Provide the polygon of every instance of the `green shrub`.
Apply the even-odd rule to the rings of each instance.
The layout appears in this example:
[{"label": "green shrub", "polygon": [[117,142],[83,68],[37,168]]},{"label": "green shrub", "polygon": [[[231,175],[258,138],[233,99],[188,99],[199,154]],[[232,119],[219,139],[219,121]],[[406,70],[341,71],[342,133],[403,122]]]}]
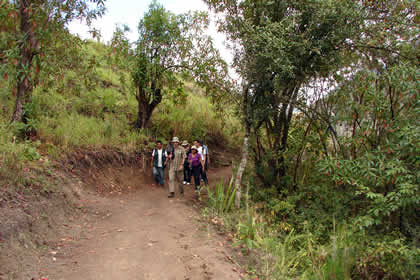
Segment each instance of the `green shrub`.
[{"label": "green shrub", "polygon": [[57,93],[56,89],[44,90],[41,88],[36,88],[34,92],[34,96],[37,100],[41,108],[43,108],[40,114],[43,116],[56,117],[63,112],[73,108],[69,105],[73,104],[75,98],[70,98],[58,93]]},{"label": "green shrub", "polygon": [[213,208],[218,215],[222,215],[226,213],[231,211],[235,197],[235,188],[233,184],[233,179],[232,177],[228,185],[223,184],[223,178],[220,183],[213,188],[208,187],[208,203],[207,201],[209,207]]},{"label": "green shrub", "polygon": [[116,86],[121,86],[120,81],[120,76],[110,68],[100,67],[96,69],[98,70],[97,71],[98,77],[99,79],[108,83],[111,85]]},{"label": "green shrub", "polygon": [[[155,138],[162,137],[168,139],[174,135],[190,141],[197,139],[201,139],[208,143],[220,145],[226,145],[229,143],[235,143],[240,146],[241,142],[238,139],[241,132],[240,124],[238,120],[230,115],[228,108],[224,114],[208,101],[210,100],[197,93],[188,92],[188,97],[185,103],[176,104],[169,99],[165,99],[157,108],[152,115],[150,131]],[[231,136],[230,132],[236,133]]]},{"label": "green shrub", "polygon": [[364,242],[365,245],[357,261],[356,272],[355,272],[358,277],[368,278],[377,277],[382,277],[388,279],[417,279],[420,275],[420,269],[419,265],[420,261],[420,249],[413,245],[407,245],[405,240],[404,240],[387,236],[381,238],[373,239],[370,241]]},{"label": "green shrub", "polygon": [[241,244],[245,245],[248,249],[259,248],[261,244],[261,240],[264,235],[264,224],[261,220],[261,216],[257,215],[255,210],[252,208],[248,210],[244,218],[238,224],[236,236],[237,240],[233,245],[237,245]]},{"label": "green shrub", "polygon": [[[270,232],[260,240],[260,247],[263,253],[259,260],[258,267],[259,276],[263,279],[301,279],[306,277],[302,277],[302,267],[306,260],[309,261],[308,252],[299,249],[297,245],[308,237],[305,235],[297,235],[295,231],[291,230],[286,236],[280,236],[275,232]],[[301,277],[296,277],[300,275]]]}]

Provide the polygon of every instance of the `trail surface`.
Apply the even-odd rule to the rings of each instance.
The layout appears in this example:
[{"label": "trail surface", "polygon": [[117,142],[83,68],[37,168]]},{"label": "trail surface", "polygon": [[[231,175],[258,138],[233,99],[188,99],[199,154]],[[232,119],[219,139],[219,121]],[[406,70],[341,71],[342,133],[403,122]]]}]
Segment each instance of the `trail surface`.
[{"label": "trail surface", "polygon": [[[83,228],[81,238],[75,240],[64,235],[56,248],[49,252],[40,260],[43,266],[42,274],[49,280],[62,279],[104,280],[113,279],[165,280],[240,279],[236,269],[230,261],[228,249],[224,245],[224,240],[210,230],[206,230],[206,225],[198,221],[199,217],[198,211],[194,207],[193,200],[197,198],[191,186],[186,188],[184,198],[177,194],[174,199],[167,199],[167,188],[159,188],[152,185],[144,182],[141,186],[134,186],[137,190],[130,193],[109,197],[92,196],[91,200],[85,202],[96,207],[95,218],[90,219],[89,223],[78,221],[66,226]],[[230,169],[225,168],[209,172],[209,182],[215,182],[224,176],[229,175]],[[129,174],[132,170],[120,176],[129,181],[138,175]]]}]

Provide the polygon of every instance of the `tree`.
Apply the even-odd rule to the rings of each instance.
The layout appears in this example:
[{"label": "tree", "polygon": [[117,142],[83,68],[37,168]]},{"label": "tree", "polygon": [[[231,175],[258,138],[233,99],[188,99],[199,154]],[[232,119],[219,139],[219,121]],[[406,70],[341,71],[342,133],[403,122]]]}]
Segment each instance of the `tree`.
[{"label": "tree", "polygon": [[112,67],[115,72],[119,73],[123,93],[128,92],[134,92],[134,87],[129,75],[125,75],[132,70],[134,66],[135,60],[133,45],[127,37],[126,33],[130,31],[129,27],[125,25],[117,25],[110,42],[109,43],[109,53],[107,59],[107,63]]},{"label": "tree", "polygon": [[[256,173],[267,186],[277,185],[279,193],[288,182],[286,156],[290,126],[298,101],[304,97],[302,90],[309,80],[327,75],[343,66],[343,54],[346,48],[346,39],[357,32],[359,25],[348,23],[361,20],[353,1],[341,1],[337,3],[329,1],[292,1],[207,1],[208,4],[218,12],[223,12],[225,17],[220,27],[237,46],[235,53],[235,67],[245,81],[247,97],[242,99],[249,104],[241,104],[248,109],[242,111],[247,113],[255,143],[252,147],[254,161],[256,165]],[[271,170],[269,175],[265,170]]]},{"label": "tree", "polygon": [[[280,180],[285,177],[282,172],[293,171],[295,189],[287,189],[289,196],[293,190],[296,196],[316,191],[320,202],[319,208],[340,209],[336,215],[352,217],[360,227],[375,227],[380,230],[392,232],[397,226],[402,234],[412,237],[418,221],[413,213],[418,205],[418,191],[416,158],[410,155],[416,154],[417,148],[413,141],[419,132],[414,115],[418,113],[418,28],[415,19],[415,4],[410,1],[363,1],[358,3],[343,1],[332,7],[330,1],[300,4],[291,0],[288,12],[295,11],[294,19],[285,18],[278,22],[282,25],[276,28],[270,19],[264,19],[262,25],[257,28],[254,21],[241,20],[241,26],[252,25],[243,29],[244,33],[233,33],[244,46],[239,58],[240,66],[249,71],[252,75],[246,77],[247,71],[243,71],[251,89],[248,101],[253,108],[252,136],[257,140],[252,146],[258,175],[269,184],[275,183],[280,191],[285,190]],[[304,152],[308,161],[312,163],[310,178],[297,189],[297,168]],[[246,2],[241,2],[241,15],[264,16],[270,15],[269,11],[257,12],[262,2],[243,9]],[[302,85],[294,102],[289,102],[290,95],[284,90],[300,76]],[[288,140],[290,133],[285,125],[293,126],[301,142],[296,143],[297,147],[283,146],[284,137]],[[327,79],[327,86],[322,89],[317,99],[312,89],[308,91],[308,85],[321,86],[321,79]],[[284,168],[279,175],[273,174],[278,165]],[[236,16],[229,26],[239,25]],[[260,166],[268,163],[270,168],[257,170]],[[339,125],[348,130],[340,134]],[[294,35],[287,31],[293,27]],[[308,140],[310,148],[304,148]],[[310,10],[312,15],[304,17]],[[276,59],[283,62],[277,65]],[[297,124],[300,115],[302,122]],[[312,183],[309,188],[304,185]],[[286,110],[293,115],[285,114]]]},{"label": "tree", "polygon": [[[289,0],[275,1],[209,1],[210,6],[224,14],[221,27],[235,42],[235,65],[244,81],[243,101],[249,109],[242,111],[251,122],[250,154],[260,180],[254,186],[253,199],[260,201],[268,220],[273,219],[273,229],[284,223],[292,224],[293,229],[314,233],[322,239],[343,224],[347,233],[355,231],[362,246],[363,255],[358,254],[359,263],[353,267],[352,276],[363,278],[416,278],[415,258],[399,256],[415,254],[419,237],[419,220],[418,209],[420,204],[418,125],[419,103],[419,47],[418,0],[314,1]],[[383,248],[395,247],[389,255],[397,255],[395,259],[383,256]],[[296,98],[288,86],[298,88]],[[270,186],[277,186],[277,197]],[[293,185],[288,182],[290,173],[293,177]],[[405,260],[394,264],[397,259]]]},{"label": "tree", "polygon": [[192,77],[196,83],[205,88],[207,93],[211,95],[217,91],[230,89],[223,82],[227,74],[227,65],[220,57],[219,52],[214,48],[211,37],[204,35],[208,22],[208,17],[206,13],[200,12],[176,15],[170,12],[154,1],[140,22],[138,28],[140,36],[137,42],[135,65],[133,72],[133,80],[136,86],[136,98],[138,102],[138,117],[136,123],[137,128],[147,128],[154,109],[162,100],[166,93],[174,91],[181,95],[183,91],[183,78]]},{"label": "tree", "polygon": [[9,73],[15,73],[12,76],[16,90],[12,89],[16,99],[13,114],[11,121],[27,123],[31,117],[27,107],[31,102],[32,91],[39,81],[38,77],[42,67],[41,59],[57,45],[54,42],[61,39],[67,35],[66,24],[76,19],[86,19],[88,23],[93,19],[103,14],[105,9],[103,0],[95,0],[89,1],[81,0],[61,1],[57,0],[49,1],[39,1],[20,0],[2,2],[2,9],[1,18],[7,27],[9,32],[5,53],[5,57],[1,57],[9,64]]}]

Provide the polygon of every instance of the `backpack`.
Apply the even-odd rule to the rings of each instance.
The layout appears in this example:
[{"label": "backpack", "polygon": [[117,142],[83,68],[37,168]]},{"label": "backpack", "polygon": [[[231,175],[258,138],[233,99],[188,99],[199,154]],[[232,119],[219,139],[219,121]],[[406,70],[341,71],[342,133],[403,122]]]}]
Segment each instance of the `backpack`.
[{"label": "backpack", "polygon": [[172,146],[171,142],[168,146],[167,151],[168,157],[171,153],[172,155],[172,159],[171,157],[172,161],[175,157],[173,144]]}]

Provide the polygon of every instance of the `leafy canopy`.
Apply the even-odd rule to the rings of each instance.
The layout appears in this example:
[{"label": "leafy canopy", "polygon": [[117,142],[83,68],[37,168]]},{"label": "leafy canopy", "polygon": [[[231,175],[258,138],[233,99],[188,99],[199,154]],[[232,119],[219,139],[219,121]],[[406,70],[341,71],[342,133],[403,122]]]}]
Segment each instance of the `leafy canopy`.
[{"label": "leafy canopy", "polygon": [[[138,28],[140,36],[137,42],[135,67],[132,76],[137,89],[137,99],[139,103],[139,115],[140,127],[146,126],[148,119],[154,108],[161,102],[163,95],[171,93],[177,98],[183,96],[183,80],[190,77],[201,86],[205,88],[208,94],[214,93],[224,86],[222,82],[227,74],[227,65],[220,57],[218,50],[214,48],[211,37],[205,34],[206,27],[209,23],[208,16],[205,12],[196,12],[176,15],[168,11],[154,0],[140,22]],[[146,114],[143,118],[140,114]]]}]

